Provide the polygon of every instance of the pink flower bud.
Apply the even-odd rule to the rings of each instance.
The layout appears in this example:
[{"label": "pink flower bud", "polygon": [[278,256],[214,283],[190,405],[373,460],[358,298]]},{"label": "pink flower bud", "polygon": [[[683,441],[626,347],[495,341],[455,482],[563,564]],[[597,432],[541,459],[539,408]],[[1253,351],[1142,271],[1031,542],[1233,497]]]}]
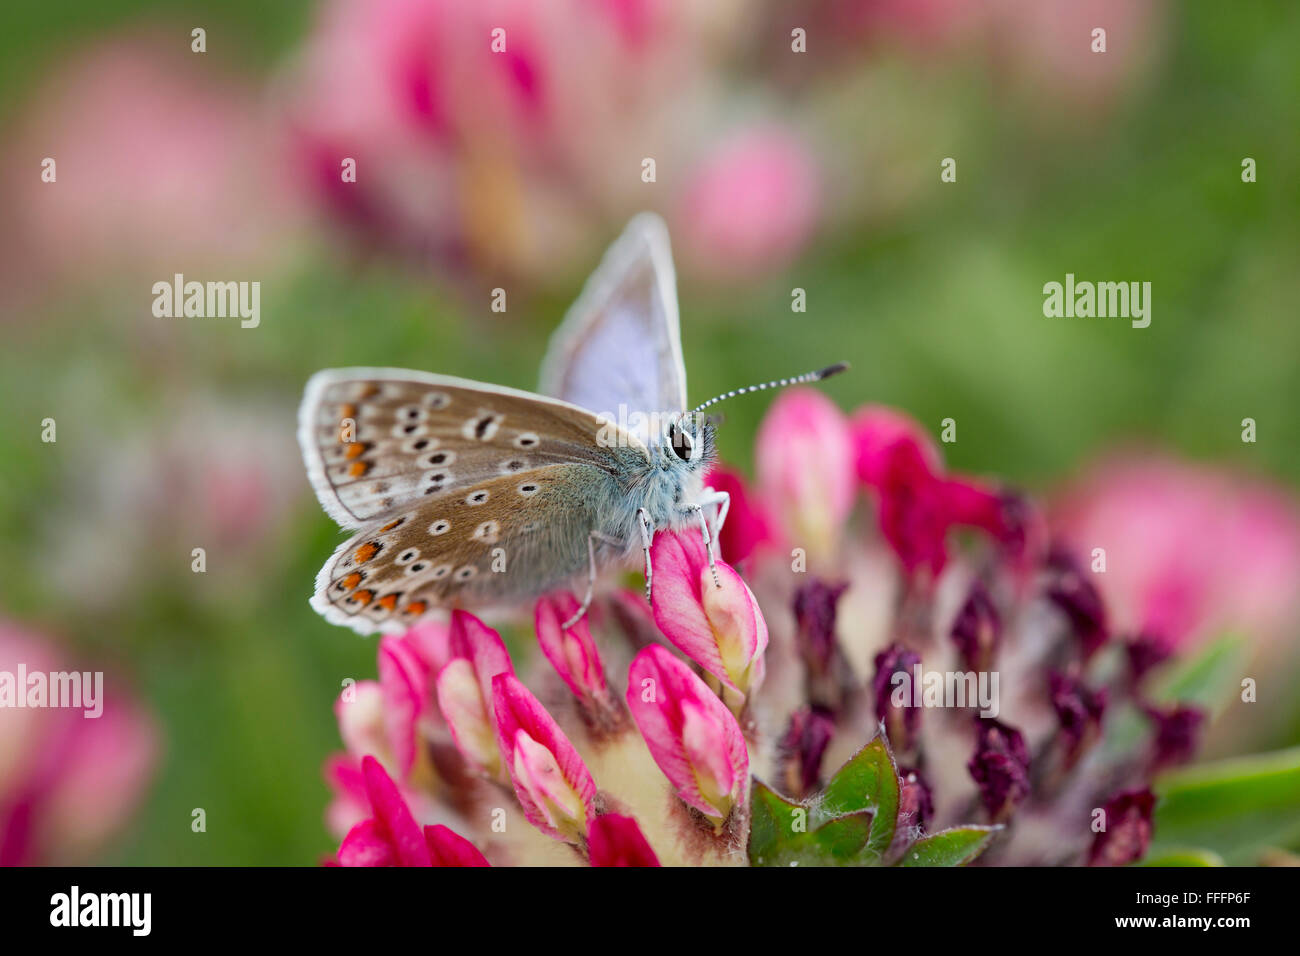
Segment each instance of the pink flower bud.
[{"label": "pink flower bud", "polygon": [[594,819],[589,832],[589,858],[591,866],[612,867],[652,867],[661,866],[658,859],[633,818],[616,814],[606,814]]},{"label": "pink flower bud", "polygon": [[717,561],[717,584],[710,568],[701,534],[691,529],[678,533],[659,533],[652,544],[653,589],[652,604],[655,622],[672,643],[727,687],[743,697],[760,684],[763,674],[763,655],[768,643],[768,629],[753,595],[738,573],[723,561]]},{"label": "pink flower bud", "polygon": [[644,648],[630,664],[626,701],[655,761],[677,791],[680,798],[720,826],[748,790],[748,755],[745,741],[735,717],[694,672],[667,649],[657,645]]},{"label": "pink flower bud", "polygon": [[569,628],[563,628],[564,623],[572,618],[579,608],[579,602],[568,591],[542,597],[535,606],[534,619],[536,634],[543,653],[575,696],[588,700],[604,698],[607,692],[604,670],[585,615]]},{"label": "pink flower bud", "polygon": [[758,483],[764,503],[775,517],[790,544],[818,557],[828,557],[836,551],[840,530],[852,507],[854,495],[854,449],[845,417],[829,398],[810,387],[786,390],[776,398],[763,421],[756,440]]},{"label": "pink flower bud", "polygon": [[471,767],[480,772],[499,779],[506,778],[496,738],[494,710],[492,704],[492,681],[498,674],[514,672],[508,653],[498,634],[473,615],[460,610],[453,612],[449,640],[450,662],[443,667],[436,680],[436,690],[438,705],[461,755]]},{"label": "pink flower bud", "polygon": [[1150,788],[1123,792],[1115,796],[1104,805],[1106,828],[1097,832],[1089,853],[1088,866],[1122,866],[1140,859],[1146,852],[1151,840],[1153,829],[1152,819],[1156,798]]},{"label": "pink flower bud", "polygon": [[472,662],[459,657],[444,667],[436,682],[436,690],[439,706],[448,725],[458,752],[474,770],[492,777],[502,777],[502,770],[491,710],[483,695]]},{"label": "pink flower bud", "polygon": [[557,839],[578,843],[585,839],[588,826],[594,815],[593,804],[596,788],[588,768],[561,728],[526,687],[512,673],[502,673],[493,679],[493,700],[500,751],[526,818],[543,832]]}]

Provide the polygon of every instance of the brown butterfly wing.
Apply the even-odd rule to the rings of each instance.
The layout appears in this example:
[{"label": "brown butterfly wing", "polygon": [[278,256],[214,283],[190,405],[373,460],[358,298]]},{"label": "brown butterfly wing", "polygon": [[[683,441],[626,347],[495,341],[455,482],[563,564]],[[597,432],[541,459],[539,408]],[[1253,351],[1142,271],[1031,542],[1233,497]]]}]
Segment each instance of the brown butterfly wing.
[{"label": "brown butterfly wing", "polygon": [[[513,474],[548,464],[579,462],[607,468],[608,456],[597,442],[601,430],[616,427],[587,410],[540,395],[443,376],[395,369],[340,369],[319,373],[309,382],[299,418],[299,439],[313,486],[325,510],[345,527],[356,527],[383,516],[420,497],[460,489],[496,476]],[[637,440],[623,433],[630,446],[641,446]]]},{"label": "brown butterfly wing", "polygon": [[[321,570],[312,603],[326,618],[364,632],[401,629],[438,608],[486,606],[546,590],[587,566],[586,533],[598,525],[584,488],[614,479],[610,449],[599,442],[615,426],[582,409],[543,396],[413,371],[357,369],[320,372],[309,384],[300,415],[299,437],[313,486],[328,514],[359,533],[341,546]],[[650,459],[642,444],[621,430],[621,455]]]}]

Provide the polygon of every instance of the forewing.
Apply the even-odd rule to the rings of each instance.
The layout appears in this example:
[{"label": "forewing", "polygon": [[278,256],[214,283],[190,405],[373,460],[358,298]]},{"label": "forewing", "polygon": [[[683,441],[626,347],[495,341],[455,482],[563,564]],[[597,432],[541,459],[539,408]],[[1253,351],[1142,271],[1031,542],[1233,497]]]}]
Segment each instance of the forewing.
[{"label": "forewing", "polygon": [[682,359],[675,276],[667,230],[659,216],[642,214],[633,219],[607,253],[553,337],[542,367],[541,391],[581,407],[618,417],[620,404],[626,406],[629,415],[685,411],[686,405],[685,372]]},{"label": "forewing", "polygon": [[606,444],[612,438],[649,457],[641,441],[583,408],[531,393],[449,377],[399,369],[339,369],[320,372],[309,381],[299,415],[299,439],[311,483],[326,511],[344,527],[357,528],[402,511],[425,498],[456,494],[501,476],[507,477],[549,465],[579,463],[609,471],[612,461]]}]

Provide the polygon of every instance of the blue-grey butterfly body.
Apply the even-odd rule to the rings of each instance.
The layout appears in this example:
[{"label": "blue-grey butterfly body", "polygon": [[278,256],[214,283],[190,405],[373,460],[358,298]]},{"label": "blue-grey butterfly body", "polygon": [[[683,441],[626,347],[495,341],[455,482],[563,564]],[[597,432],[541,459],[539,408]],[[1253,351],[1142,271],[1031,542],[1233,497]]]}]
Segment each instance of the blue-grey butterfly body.
[{"label": "blue-grey butterfly body", "polygon": [[311,604],[329,620],[365,632],[402,630],[421,618],[453,607],[484,609],[515,604],[594,575],[594,567],[645,555],[653,532],[694,525],[710,538],[705,509],[722,504],[713,532],[725,515],[724,497],[705,490],[702,477],[712,456],[712,427],[687,412],[673,269],[665,227],[657,216],[636,217],[605,257],[559,329],[543,364],[542,395],[439,375],[395,369],[344,369],[321,371],[308,382],[299,417],[299,439],[312,484],[326,512],[356,534],[336,550],[319,574]]}]

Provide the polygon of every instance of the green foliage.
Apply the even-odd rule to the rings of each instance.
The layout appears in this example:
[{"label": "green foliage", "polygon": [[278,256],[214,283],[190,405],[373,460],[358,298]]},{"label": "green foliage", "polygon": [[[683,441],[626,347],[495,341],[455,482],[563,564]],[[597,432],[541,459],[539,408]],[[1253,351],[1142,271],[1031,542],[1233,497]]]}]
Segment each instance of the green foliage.
[{"label": "green foliage", "polygon": [[874,866],[896,862],[903,866],[957,866],[970,862],[986,848],[998,827],[959,827],[924,836],[909,843],[907,828],[911,821],[900,818],[900,778],[883,732],[859,751],[838,770],[821,793],[802,801],[788,800],[757,779],[753,784],[748,855],[753,866]]},{"label": "green foliage", "polygon": [[1168,773],[1157,779],[1155,789],[1159,799],[1155,812],[1153,844],[1147,858],[1155,862],[1192,846],[1218,856],[1229,865],[1251,865],[1258,862],[1262,853],[1273,848],[1294,851],[1300,848],[1300,747],[1283,751],[1192,766]]}]

